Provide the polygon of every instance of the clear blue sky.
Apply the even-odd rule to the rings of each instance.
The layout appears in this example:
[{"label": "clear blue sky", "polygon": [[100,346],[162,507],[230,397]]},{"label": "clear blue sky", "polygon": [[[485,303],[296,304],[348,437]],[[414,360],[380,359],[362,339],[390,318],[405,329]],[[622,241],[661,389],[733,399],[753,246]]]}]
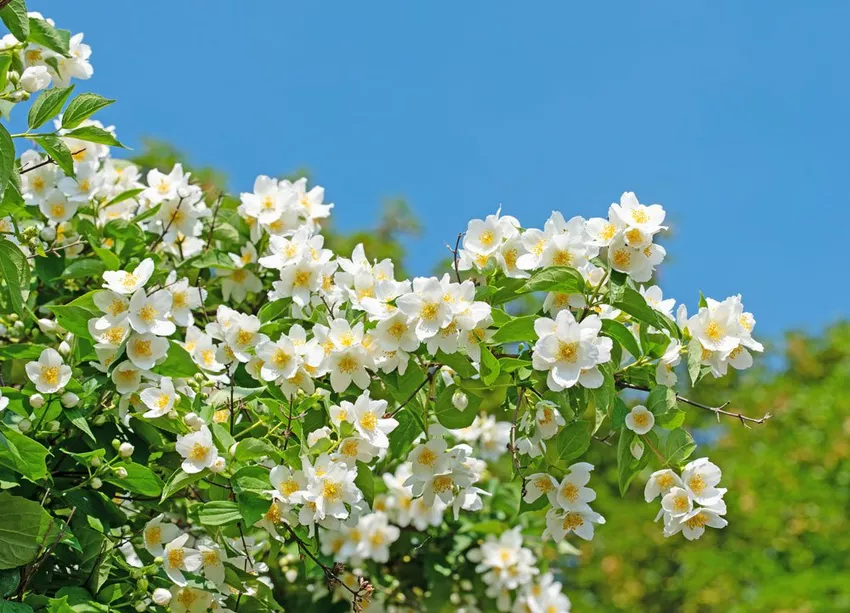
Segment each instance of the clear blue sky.
[{"label": "clear blue sky", "polygon": [[255,176],[309,167],[336,206],[335,221],[341,229],[369,227],[384,196],[405,195],[423,219],[425,235],[409,244],[409,269],[426,274],[469,219],[494,212],[498,205],[528,226],[540,226],[553,208],[570,215],[599,216],[626,190],[635,191],[644,203],[663,203],[676,236],[665,241],[669,254],[661,279],[665,292],[695,308],[698,290],[720,299],[739,290],[758,320],[757,335],[774,338],[785,328],[815,329],[850,313],[848,283],[850,212],[846,177],[850,168],[849,2],[755,2],[398,2],[185,1],[144,4],[94,1],[54,2],[31,0],[31,10],[42,10],[62,27],[84,32],[93,49],[94,78],[78,86],[119,100],[102,115],[131,147],[145,136],[163,137],[187,152],[192,162],[223,168],[236,192],[250,189]]}]

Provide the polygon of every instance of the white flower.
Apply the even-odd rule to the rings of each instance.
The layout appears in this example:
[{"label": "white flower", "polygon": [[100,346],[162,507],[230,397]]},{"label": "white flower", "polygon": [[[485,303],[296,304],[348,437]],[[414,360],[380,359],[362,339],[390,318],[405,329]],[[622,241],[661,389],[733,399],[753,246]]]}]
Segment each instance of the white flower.
[{"label": "white flower", "polygon": [[648,287],[641,286],[638,291],[644,298],[649,306],[650,306],[668,317],[673,318],[673,309],[675,305],[675,299],[664,299],[662,290],[659,286],[655,285]]},{"label": "white flower", "polygon": [[120,456],[124,458],[127,458],[133,455],[134,447],[131,443],[123,442],[119,447],[118,451]]},{"label": "white flower", "polygon": [[415,322],[416,337],[423,341],[437,334],[440,329],[446,327],[451,322],[452,314],[449,303],[443,300],[443,288],[438,278],[433,277],[429,278],[417,278],[413,280],[413,292],[402,295],[397,300],[398,308]]},{"label": "white flower", "polygon": [[636,434],[643,435],[649,432],[653,427],[655,423],[655,415],[642,405],[635,405],[625,417],[625,423],[627,428]]},{"label": "white flower", "polygon": [[359,558],[368,559],[378,562],[384,563],[389,560],[389,547],[400,537],[400,531],[398,527],[389,525],[387,514],[376,512],[361,517],[357,529],[361,537],[358,546],[357,554]]},{"label": "white flower", "polygon": [[96,306],[104,313],[108,321],[115,323],[122,321],[126,317],[129,310],[129,301],[124,295],[108,290],[105,290],[94,293],[93,300]]},{"label": "white flower", "polygon": [[171,541],[177,537],[179,533],[179,529],[174,525],[170,523],[162,523],[163,514],[159,514],[148,522],[146,524],[143,531],[143,537],[144,545],[148,552],[153,556],[161,556],[163,553],[163,543]]},{"label": "white flower", "polygon": [[152,259],[148,258],[140,263],[133,271],[132,273],[124,271],[104,271],[103,276],[105,283],[103,287],[119,294],[129,295],[134,293],[145,285],[150,278],[154,271],[154,264]]},{"label": "white flower", "polygon": [[[0,390],[0,412],[1,412],[6,409],[9,403],[9,398],[3,396],[2,390],[1,392]],[[32,401],[31,399],[31,403],[32,405]]]},{"label": "white flower", "polygon": [[124,361],[115,367],[111,374],[111,378],[116,388],[116,391],[121,395],[131,394],[137,391],[141,384],[142,371],[129,361]]},{"label": "white flower", "polygon": [[147,296],[144,289],[139,289],[133,294],[129,304],[129,320],[134,330],[140,333],[150,333],[160,336],[168,336],[174,333],[176,329],[175,324],[169,320],[170,311],[172,302],[171,292],[161,289]]},{"label": "white flower", "polygon": [[47,195],[44,201],[39,204],[40,210],[50,222],[56,224],[67,221],[73,217],[78,207],[77,202],[69,200],[65,194],[59,190],[54,190]]},{"label": "white flower", "polygon": [[243,267],[231,270],[221,269],[215,269],[216,275],[222,277],[221,288],[223,297],[226,302],[232,300],[236,303],[242,302],[247,297],[248,293],[255,293],[259,292],[263,289],[263,285],[259,278],[252,272],[248,269]]},{"label": "white flower", "polygon": [[532,362],[535,370],[548,370],[547,384],[552,391],[560,391],[580,383],[583,387],[595,388],[601,386],[604,381],[596,365],[609,361],[611,349],[613,345],[611,339],[598,336],[601,326],[601,318],[592,314],[579,323],[568,309],[559,312],[555,320],[547,318],[541,318],[535,321],[534,327],[539,338],[533,349]]},{"label": "white flower", "polygon": [[176,280],[176,273],[172,270],[166,282],[166,288],[170,292],[172,297],[171,310],[171,317],[176,324],[183,327],[188,327],[193,325],[194,321],[192,310],[201,306],[206,298],[207,293],[205,289],[190,286],[187,278]]},{"label": "white flower", "polygon": [[181,571],[195,572],[201,568],[201,559],[197,550],[190,548],[184,546],[189,537],[189,534],[183,534],[168,543],[165,547],[163,555],[163,568],[168,576],[178,585],[186,585],[186,580]]},{"label": "white flower", "polygon": [[536,406],[535,421],[541,440],[547,440],[555,436],[561,427],[565,425],[566,421],[560,411],[554,403],[547,401],[539,401]]},{"label": "white flower", "polygon": [[569,467],[569,471],[564,477],[558,486],[557,493],[555,497],[558,504],[561,508],[568,510],[582,509],[589,503],[596,499],[596,494],[594,490],[584,486],[590,481],[590,473],[594,468],[591,464],[582,462],[574,464]]},{"label": "white flower", "polygon": [[147,333],[149,334],[133,334],[128,340],[126,346],[127,356],[134,365],[143,370],[148,370],[154,367],[157,361],[166,356],[169,346],[169,342],[167,339]]},{"label": "white flower", "polygon": [[176,451],[184,458],[182,469],[187,473],[192,474],[200,472],[205,468],[209,468],[214,462],[218,456],[218,452],[213,442],[211,432],[205,424],[199,430],[177,438],[175,446]]},{"label": "white flower", "polygon": [[307,482],[302,470],[292,470],[288,467],[284,465],[279,465],[272,468],[270,472],[270,482],[274,489],[270,492],[273,498],[277,499],[286,504],[294,504],[302,502],[301,492],[305,490]]},{"label": "white flower", "polygon": [[60,398],[60,401],[63,407],[68,408],[72,408],[76,406],[79,402],[79,396],[72,392],[64,392]]},{"label": "white flower", "polygon": [[151,598],[154,603],[160,606],[164,607],[168,605],[172,598],[172,592],[164,588],[156,588],[152,594]]},{"label": "white flower", "polygon": [[213,603],[213,596],[208,592],[193,587],[176,585],[171,588],[172,598],[170,602],[170,611],[173,613],[205,613]]},{"label": "white flower", "polygon": [[674,486],[680,487],[683,485],[680,477],[672,469],[663,469],[653,473],[647,482],[644,493],[646,502],[650,502],[660,495],[663,495],[670,491]]},{"label": "white flower", "polygon": [[558,482],[550,475],[546,473],[536,473],[528,476],[526,482],[526,492],[523,500],[530,504],[534,502],[542,495],[546,495],[552,505],[557,504],[557,494],[559,486]]},{"label": "white flower", "polygon": [[72,373],[71,367],[64,364],[62,357],[55,349],[47,348],[42,351],[38,360],[26,363],[26,372],[28,377],[35,385],[38,392],[45,393],[54,393],[63,388],[70,380]]},{"label": "white flower", "polygon": [[697,503],[706,506],[714,504],[723,497],[727,490],[723,488],[717,488],[721,478],[721,470],[706,458],[699,458],[687,464],[682,473],[682,480],[684,487]]},{"label": "white flower", "polygon": [[393,418],[383,418],[387,408],[387,400],[372,400],[367,389],[357,399],[353,405],[343,402],[347,407],[348,413],[356,431],[369,443],[380,449],[387,449],[389,445],[388,435],[398,426],[398,421]]},{"label": "white flower", "polygon": [[412,467],[412,474],[405,485],[410,485],[417,481],[423,481],[431,478],[433,475],[444,472],[449,462],[449,457],[446,453],[447,443],[442,437],[435,437],[425,443],[417,445],[410,453],[408,459]]},{"label": "white flower", "polygon": [[159,204],[165,200],[169,200],[177,198],[180,194],[180,190],[188,185],[189,173],[183,174],[182,164],[179,163],[174,165],[170,173],[166,175],[156,169],[149,171],[147,177],[148,186],[141,195],[153,205]]},{"label": "white flower", "polygon": [[693,509],[693,499],[687,490],[677,486],[673,486],[662,498],[661,504],[664,512],[668,515],[675,517],[680,517],[689,514]]},{"label": "white flower", "polygon": [[356,469],[350,469],[346,464],[334,461],[328,456],[323,454],[317,458],[315,465],[310,465],[306,458],[302,458],[303,470],[308,482],[306,490],[301,493],[306,503],[311,503],[311,513],[316,521],[322,520],[328,517],[339,519],[345,519],[350,514],[345,505],[354,505],[362,499],[362,494],[354,483],[356,476]]},{"label": "white flower", "polygon": [[294,376],[300,365],[301,361],[293,343],[288,337],[282,336],[277,342],[267,341],[259,343],[256,348],[256,354],[263,362],[260,371],[260,377],[265,381],[274,381],[281,378],[287,379]]},{"label": "white flower", "polygon": [[656,384],[672,387],[677,383],[678,378],[674,370],[681,360],[681,350],[682,346],[678,340],[672,339],[662,357],[660,358],[656,367]]},{"label": "white flower", "polygon": [[163,377],[160,381],[160,386],[158,389],[153,387],[147,388],[142,391],[140,395],[141,400],[149,410],[142,415],[146,418],[155,418],[165,416],[174,406],[176,399],[175,390],[172,381],[170,377]]},{"label": "white flower", "polygon": [[397,311],[396,313],[378,322],[375,331],[378,344],[386,351],[396,351],[400,349],[406,352],[413,352],[419,347],[420,342],[416,334],[416,326],[411,322],[411,318],[405,313],[401,311]]},{"label": "white flower", "polygon": [[691,512],[681,516],[665,515],[664,537],[670,537],[681,531],[687,540],[694,540],[700,538],[705,531],[706,526],[718,529],[723,528],[729,524],[722,516],[726,514],[726,505],[721,499],[712,505],[694,508]]},{"label": "white flower", "polygon": [[201,563],[201,568],[205,577],[220,587],[225,585],[225,571],[224,562],[227,561],[225,552],[215,543],[211,542],[210,543],[198,545],[198,552]]},{"label": "white flower", "polygon": [[20,78],[20,85],[27,92],[32,93],[47,88],[51,80],[51,76],[46,66],[30,66],[24,70]]},{"label": "white flower", "polygon": [[349,466],[354,467],[357,461],[368,463],[378,456],[379,448],[364,439],[356,437],[348,437],[341,440],[338,447],[338,451],[333,454],[333,459],[343,461]]},{"label": "white flower", "polygon": [[562,541],[568,534],[573,533],[585,540],[592,540],[594,532],[594,524],[604,524],[605,520],[602,516],[595,512],[586,504],[578,508],[565,511],[560,509],[552,508],[546,513],[546,532],[557,542]]}]

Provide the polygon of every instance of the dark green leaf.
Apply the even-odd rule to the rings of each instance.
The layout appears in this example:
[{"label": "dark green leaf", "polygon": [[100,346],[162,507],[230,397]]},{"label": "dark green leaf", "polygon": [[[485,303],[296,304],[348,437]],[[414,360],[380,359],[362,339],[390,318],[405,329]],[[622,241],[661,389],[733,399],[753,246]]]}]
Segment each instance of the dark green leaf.
[{"label": "dark green leaf", "polygon": [[72,154],[64,142],[58,137],[54,135],[41,135],[34,139],[60,168],[66,175],[71,177],[75,176]]},{"label": "dark green leaf", "polygon": [[437,419],[444,427],[451,429],[459,429],[467,427],[471,425],[478,413],[478,409],[481,401],[479,397],[467,392],[468,406],[462,411],[458,410],[452,403],[452,398],[455,392],[463,390],[456,385],[451,385],[442,390],[438,396],[434,411]]},{"label": "dark green leaf", "polygon": [[242,518],[238,504],[232,501],[212,501],[204,504],[198,513],[199,520],[202,525],[209,526],[223,526],[238,523]]},{"label": "dark green leaf", "polygon": [[107,99],[92,93],[83,93],[74,98],[68,106],[62,118],[62,127],[66,129],[76,128],[81,123],[97,111],[113,103],[114,100]]},{"label": "dark green leaf", "polygon": [[549,464],[561,470],[566,470],[568,464],[573,460],[579,457],[588,449],[591,439],[591,433],[586,421],[576,421],[565,426],[553,441],[549,441],[545,456]]},{"label": "dark green leaf", "polygon": [[19,42],[26,42],[29,37],[30,31],[30,26],[27,8],[24,0],[12,0],[0,10],[0,17],[9,30]]},{"label": "dark green leaf", "polygon": [[0,241],[0,280],[5,281],[4,294],[9,298],[9,306],[20,316],[24,316],[24,306],[23,291],[28,290],[30,282],[30,268],[26,257],[18,247],[10,241],[4,239]]},{"label": "dark green leaf", "polygon": [[635,358],[641,357],[642,353],[635,337],[624,325],[614,320],[608,319],[601,320],[601,334],[605,335],[615,340]]},{"label": "dark green leaf", "polygon": [[0,494],[0,504],[3,520],[0,524],[0,569],[10,569],[29,563],[34,559],[53,525],[54,521],[38,502],[32,501],[22,497],[14,496],[4,492]]},{"label": "dark green leaf", "polygon": [[84,338],[92,339],[88,329],[88,320],[96,316],[93,312],[78,306],[72,305],[49,305],[46,308],[53,312],[56,318],[57,323],[66,330]]},{"label": "dark green leaf", "polygon": [[15,168],[15,158],[16,156],[14,143],[9,133],[5,127],[0,124],[0,200],[2,200]]},{"label": "dark green leaf", "polygon": [[73,85],[63,88],[51,88],[42,91],[34,101],[29,111],[28,118],[28,125],[31,130],[35,130],[60,113],[64,104],[75,87]]},{"label": "dark green leaf", "polygon": [[66,30],[58,30],[51,25],[46,20],[30,17],[29,21],[30,29],[29,41],[35,43],[39,44],[66,57],[70,57],[69,49],[70,37],[70,32]]},{"label": "dark green leaf", "polygon": [[361,462],[357,462],[357,475],[355,479],[355,484],[362,493],[370,508],[372,507],[374,500],[374,480],[372,472],[369,466]]}]

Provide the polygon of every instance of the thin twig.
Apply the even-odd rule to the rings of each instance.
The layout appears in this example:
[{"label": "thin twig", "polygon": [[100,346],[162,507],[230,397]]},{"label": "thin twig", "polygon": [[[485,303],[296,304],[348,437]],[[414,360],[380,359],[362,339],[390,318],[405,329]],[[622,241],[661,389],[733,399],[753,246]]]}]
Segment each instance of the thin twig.
[{"label": "thin twig", "polygon": [[242,543],[245,553],[246,559],[248,560],[252,573],[254,570],[254,564],[245,539],[244,534],[242,527],[241,522],[238,522],[237,525]]},{"label": "thin twig", "polygon": [[[704,410],[714,412],[720,422],[720,415],[728,416],[739,419],[744,426],[748,428],[747,423],[762,424],[772,417],[771,413],[765,413],[762,417],[758,418],[749,417],[737,412],[727,411],[724,409],[732,403],[728,401],[718,407],[714,407],[697,402],[677,394],[676,399],[681,402]],[[639,391],[650,392],[648,388],[620,381],[617,384],[621,387]]]},{"label": "thin twig", "polygon": [[517,455],[518,449],[516,445],[516,436],[517,424],[520,408],[524,399],[525,387],[519,388],[517,403],[514,410],[513,418],[511,428],[510,441],[508,445],[508,449],[511,454],[515,471],[522,477],[522,489],[521,494],[524,498],[526,491],[526,481]]},{"label": "thin twig", "polygon": [[458,234],[455,246],[453,250],[448,244],[446,246],[453,255],[453,263],[456,279],[458,283],[461,283],[461,280],[459,272],[459,247],[461,240],[465,233],[462,232]]},{"label": "thin twig", "polygon": [[[31,171],[55,162],[52,157],[48,156],[47,160],[41,162],[20,170],[20,174],[24,174]],[[71,153],[72,157],[84,152],[87,148],[83,148],[75,152]]]},{"label": "thin twig", "polygon": [[413,400],[418,393],[420,391],[432,380],[435,374],[437,369],[433,368],[428,374],[426,378],[396,409],[389,414],[390,417],[394,416],[397,413],[409,403]]},{"label": "thin twig", "polygon": [[149,249],[152,252],[157,245],[163,240],[177,216],[181,207],[185,197],[180,197],[178,203],[167,224],[164,228],[162,233],[158,236],[150,246]]},{"label": "thin twig", "polygon": [[359,596],[361,590],[355,590],[346,584],[336,575],[332,569],[320,561],[309,549],[306,545],[294,531],[290,525],[284,524],[291,537],[295,540],[300,551],[305,554],[324,571],[327,579],[335,581],[341,585],[352,594],[355,598]]},{"label": "thin twig", "polygon": [[204,250],[205,251],[209,250],[211,243],[212,242],[218,214],[221,204],[223,197],[223,192],[220,192],[216,200],[213,216],[208,237]]}]

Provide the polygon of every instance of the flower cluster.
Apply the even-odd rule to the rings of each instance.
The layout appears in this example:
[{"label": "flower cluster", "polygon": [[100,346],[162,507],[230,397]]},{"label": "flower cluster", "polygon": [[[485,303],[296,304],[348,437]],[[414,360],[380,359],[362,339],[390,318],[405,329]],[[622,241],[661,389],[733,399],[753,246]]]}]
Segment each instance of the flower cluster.
[{"label": "flower cluster", "polygon": [[661,509],[656,520],[663,519],[665,538],[682,532],[686,539],[693,540],[700,538],[704,534],[706,526],[718,529],[725,527],[728,523],[724,517],[726,513],[726,505],[723,499],[727,489],[718,487],[721,477],[721,470],[706,458],[700,458],[687,464],[680,475],[670,469],[658,470],[650,476],[645,488],[645,498],[648,503],[661,496]]},{"label": "flower cluster", "polygon": [[[568,611],[558,572],[544,572],[574,536],[589,542],[605,519],[591,508],[597,494],[588,486],[593,465],[579,461],[594,441],[618,438],[617,469],[622,490],[656,459],[665,468],[652,474],[646,486],[647,502],[660,496],[665,536],[682,532],[688,540],[726,524],[719,468],[704,458],[687,463],[694,448],[674,387],[684,375],[696,386],[703,377],[748,368],[763,346],[752,337],[755,321],[739,297],[701,301],[694,317],[650,282],[666,251],[655,242],[665,228],[663,207],[641,204],[631,191],[609,207],[607,219],[551,215],[538,230],[500,212],[470,221],[446,273],[406,279],[391,259],[370,259],[363,243],[340,251],[325,225],[333,208],[321,186],[262,175],[237,198],[209,188],[177,162],[160,169],[113,158],[116,130],[90,117],[111,100],[57,88],[92,74],[82,36],[57,31],[37,13],[25,18],[39,42],[7,36],[0,40],[5,102],[20,102],[39,90],[26,134],[38,146],[9,161],[0,229],[0,300],[10,313],[0,314],[4,386],[0,398],[0,463],[34,498],[5,494],[19,514],[35,513],[33,501],[51,522],[63,517],[68,537],[45,551],[58,585],[87,585],[92,572],[67,563],[79,556],[78,545],[116,557],[109,588],[141,611],[169,606],[173,611],[277,610],[281,596],[288,608],[326,608],[341,596],[362,612],[373,597],[388,611],[403,611],[412,598],[444,599],[460,610]],[[22,13],[4,10],[4,20],[17,19],[17,34],[26,39]],[[619,391],[649,394],[629,409]],[[23,588],[47,593],[52,608],[62,607],[52,588]]]}]

